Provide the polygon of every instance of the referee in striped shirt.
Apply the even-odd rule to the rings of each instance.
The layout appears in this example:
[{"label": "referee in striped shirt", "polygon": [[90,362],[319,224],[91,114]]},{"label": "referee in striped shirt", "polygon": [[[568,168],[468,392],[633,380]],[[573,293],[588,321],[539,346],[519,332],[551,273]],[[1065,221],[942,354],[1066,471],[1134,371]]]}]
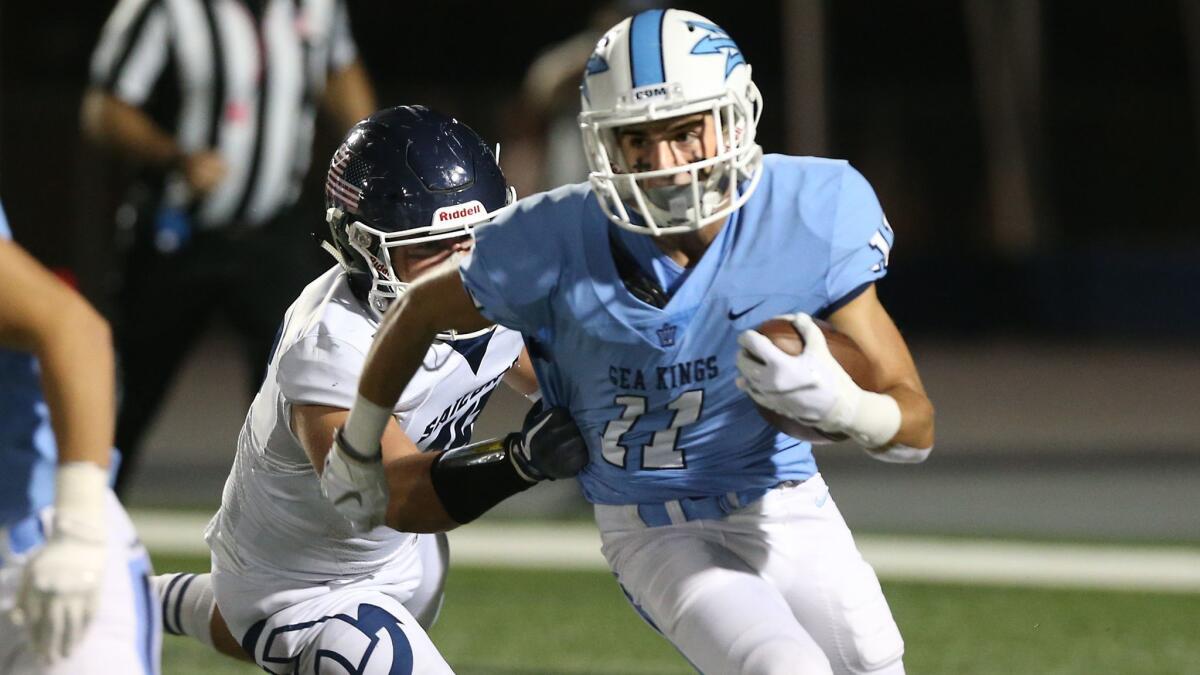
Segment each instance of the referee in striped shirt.
[{"label": "referee in striped shirt", "polygon": [[118,228],[134,232],[123,252],[115,329],[122,366],[124,394],[116,432],[116,444],[125,454],[116,487],[126,487],[143,433],[153,418],[175,372],[213,315],[221,311],[240,335],[256,388],[276,331],[288,304],[317,272],[306,219],[292,215],[309,162],[318,104],[339,134],[376,109],[374,96],[351,35],[345,0],[118,0],[93,53],[90,86],[84,98],[82,116],[85,136],[139,165],[141,176],[118,215]]}]

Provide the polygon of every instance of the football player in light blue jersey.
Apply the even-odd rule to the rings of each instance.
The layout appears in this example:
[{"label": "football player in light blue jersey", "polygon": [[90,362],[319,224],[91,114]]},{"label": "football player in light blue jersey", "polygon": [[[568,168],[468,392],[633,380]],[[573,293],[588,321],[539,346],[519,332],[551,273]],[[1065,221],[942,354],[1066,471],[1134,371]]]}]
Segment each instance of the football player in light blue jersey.
[{"label": "football player in light blue jersey", "polygon": [[[762,102],[738,45],[713,22],[690,12],[652,9],[624,20],[603,36],[585,67],[580,121],[591,181],[532,196],[476,233],[476,247],[459,269],[443,269],[419,281],[389,312],[365,365],[358,396],[333,455],[370,458],[389,410],[439,328],[470,329],[494,322],[523,332],[547,403],[569,408],[588,444],[592,460],[579,476],[601,531],[604,554],[634,607],[704,673],[903,673],[903,643],[872,568],[863,560],[814,463],[810,442],[782,434],[763,420],[755,403],[807,424],[815,437],[848,436],[881,461],[921,461],[933,446],[933,410],[903,339],[876,296],[874,284],[885,275],[894,235],[868,182],[844,161],[763,154],[754,137]],[[879,391],[861,390],[833,358],[813,317],[821,317],[855,340],[872,364]],[[752,328],[777,315],[787,317],[806,340],[804,353],[789,357]],[[349,515],[378,505],[343,502],[339,508]]]},{"label": "football player in light blue jersey", "polygon": [[0,618],[0,672],[18,674],[157,673],[160,632],[148,585],[149,559],[107,483],[114,426],[114,364],[108,325],[86,301],[13,243],[5,215],[0,207]]}]

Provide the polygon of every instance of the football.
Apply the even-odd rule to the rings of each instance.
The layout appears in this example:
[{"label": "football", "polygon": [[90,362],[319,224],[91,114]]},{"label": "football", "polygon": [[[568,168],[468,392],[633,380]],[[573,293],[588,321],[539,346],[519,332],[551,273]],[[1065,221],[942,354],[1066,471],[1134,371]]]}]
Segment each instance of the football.
[{"label": "football", "polygon": [[[856,384],[867,391],[876,391],[874,371],[868,359],[852,338],[838,331],[826,321],[814,319],[825,337],[830,353]],[[795,438],[817,442],[841,441],[845,439],[845,435],[831,435],[761,406],[757,406],[759,412],[767,422],[777,429]],[[780,318],[772,318],[759,325],[756,330],[771,340],[774,345],[787,354],[798,355],[805,349],[803,340],[790,321]]]}]

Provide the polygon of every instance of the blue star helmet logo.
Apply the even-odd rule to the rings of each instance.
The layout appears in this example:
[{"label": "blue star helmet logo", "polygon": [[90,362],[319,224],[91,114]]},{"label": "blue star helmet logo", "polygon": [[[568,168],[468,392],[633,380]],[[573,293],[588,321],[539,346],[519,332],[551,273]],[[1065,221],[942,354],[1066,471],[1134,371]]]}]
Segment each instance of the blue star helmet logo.
[{"label": "blue star helmet logo", "polygon": [[592,75],[608,71],[610,66],[600,53],[599,49],[605,45],[607,40],[600,43],[597,47],[597,51],[593,52],[589,58],[585,66],[585,71],[581,88],[582,95],[590,101],[588,86],[588,77]]},{"label": "blue star helmet logo", "polygon": [[606,71],[610,68],[607,62],[599,52],[594,52],[589,58],[585,67],[585,75],[591,75]]},{"label": "blue star helmet logo", "polygon": [[726,79],[737,65],[745,63],[745,59],[737,45],[724,30],[714,24],[688,20],[687,25],[692,28],[698,28],[709,32],[694,45],[690,53],[696,55],[724,54],[726,58],[725,67]]}]

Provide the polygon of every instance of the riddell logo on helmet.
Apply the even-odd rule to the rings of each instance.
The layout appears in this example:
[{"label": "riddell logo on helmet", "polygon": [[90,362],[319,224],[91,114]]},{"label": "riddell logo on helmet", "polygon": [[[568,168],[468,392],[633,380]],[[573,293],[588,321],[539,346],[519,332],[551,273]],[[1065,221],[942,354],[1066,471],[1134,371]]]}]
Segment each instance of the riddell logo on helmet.
[{"label": "riddell logo on helmet", "polygon": [[433,225],[448,224],[471,219],[487,212],[479,201],[472,201],[465,204],[456,205],[442,208],[435,211],[433,218]]},{"label": "riddell logo on helmet", "polygon": [[369,256],[370,263],[377,273],[380,278],[388,279],[391,275],[391,271],[387,265],[377,258],[373,256]]}]

